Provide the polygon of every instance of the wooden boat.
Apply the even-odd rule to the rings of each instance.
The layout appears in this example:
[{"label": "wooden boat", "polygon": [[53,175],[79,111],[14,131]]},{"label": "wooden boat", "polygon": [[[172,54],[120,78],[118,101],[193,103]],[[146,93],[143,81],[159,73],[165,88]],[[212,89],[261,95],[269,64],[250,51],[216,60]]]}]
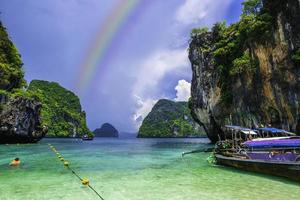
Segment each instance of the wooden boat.
[{"label": "wooden boat", "polygon": [[225,140],[219,140],[216,145],[214,150],[217,164],[238,168],[238,169],[256,172],[272,175],[285,177],[294,180],[300,181],[300,138],[291,133],[284,130],[273,128],[263,128],[249,129],[238,126],[225,126]]},{"label": "wooden boat", "polygon": [[300,161],[290,161],[262,160],[258,160],[250,159],[246,156],[242,155],[238,156],[227,156],[219,154],[215,154],[217,164],[233,167],[244,170],[262,173],[272,175],[284,177],[288,178],[293,180],[300,181]]},{"label": "wooden boat", "polygon": [[238,169],[285,177],[293,180],[300,181],[300,138],[294,134],[281,129],[269,128],[271,127],[250,129],[238,126],[224,126],[224,137],[219,137],[220,140],[217,142],[214,151],[217,164],[238,168]]}]

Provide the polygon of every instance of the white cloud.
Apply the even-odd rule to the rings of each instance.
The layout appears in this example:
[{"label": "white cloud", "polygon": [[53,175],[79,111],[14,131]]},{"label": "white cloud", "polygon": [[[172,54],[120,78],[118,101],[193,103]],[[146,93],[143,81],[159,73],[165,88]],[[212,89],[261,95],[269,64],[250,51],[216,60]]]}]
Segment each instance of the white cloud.
[{"label": "white cloud", "polygon": [[133,116],[134,125],[135,125],[137,129],[139,128],[143,120],[148,114],[151,110],[157,101],[158,100],[151,99],[147,99],[145,100],[138,96],[135,96],[136,99],[137,109]]},{"label": "white cloud", "polygon": [[140,64],[140,70],[135,74],[137,79],[134,85],[133,91],[133,95],[136,100],[136,110],[133,116],[133,121],[137,129],[140,126],[142,121],[147,115],[151,110],[154,105],[160,98],[164,98],[163,94],[156,98],[154,98],[155,94],[154,93],[158,91],[162,92],[159,86],[160,81],[169,73],[173,73],[177,71],[184,70],[188,70],[190,66],[186,49],[169,49],[161,50],[156,52],[150,56],[144,61]]},{"label": "white cloud", "polygon": [[[134,125],[138,128],[143,120],[151,110],[158,99],[165,98],[171,98],[163,96],[164,91],[160,85],[166,76],[174,74],[182,74],[190,69],[190,64],[186,47],[182,47],[188,39],[179,34],[183,31],[190,30],[191,26],[210,26],[218,21],[223,20],[228,8],[234,0],[185,0],[175,13],[174,20],[176,22],[172,28],[175,34],[169,37],[173,37],[172,47],[163,49],[156,51],[151,55],[143,59],[143,60],[139,65],[139,70],[134,72],[133,77],[137,77],[132,90],[132,95],[135,97],[136,101],[135,111],[132,117]],[[190,90],[191,84],[184,80],[179,80],[178,84],[175,88],[176,92],[176,98],[173,100],[180,101],[187,101],[190,96]]]},{"label": "white cloud", "polygon": [[137,74],[137,80],[133,90],[133,94],[139,96],[143,97],[144,95],[149,94],[150,90],[158,86],[159,81],[168,73],[182,70],[187,69],[188,71],[190,64],[188,58],[187,50],[183,48],[181,49],[169,49],[161,50],[148,57],[140,66],[140,70]]},{"label": "white cloud", "polygon": [[218,18],[223,15],[228,7],[234,0],[185,0],[185,3],[177,10],[176,15],[175,17],[177,22],[183,25],[188,25],[195,24],[205,19],[205,21],[215,21],[216,18]]},{"label": "white cloud", "polygon": [[175,101],[188,101],[188,100],[191,95],[191,83],[190,83],[185,80],[179,80],[177,86],[175,88],[176,92],[176,96]]}]

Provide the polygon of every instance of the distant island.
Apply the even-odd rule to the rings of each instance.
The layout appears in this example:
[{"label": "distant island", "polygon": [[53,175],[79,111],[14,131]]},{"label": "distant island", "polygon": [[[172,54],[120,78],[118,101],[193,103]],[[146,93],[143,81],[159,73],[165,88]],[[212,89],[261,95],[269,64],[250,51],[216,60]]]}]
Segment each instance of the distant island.
[{"label": "distant island", "polygon": [[188,106],[188,102],[177,102],[170,100],[164,99],[160,99],[154,106],[149,114],[147,115],[139,129],[138,137],[142,138],[149,137],[196,137],[205,136],[205,132],[200,127],[193,119],[190,113],[190,110]]},{"label": "distant island", "polygon": [[97,137],[114,137],[118,138],[119,137],[119,133],[117,129],[112,125],[108,123],[104,123],[101,127],[102,128],[98,128],[93,131],[93,132],[96,138]]}]

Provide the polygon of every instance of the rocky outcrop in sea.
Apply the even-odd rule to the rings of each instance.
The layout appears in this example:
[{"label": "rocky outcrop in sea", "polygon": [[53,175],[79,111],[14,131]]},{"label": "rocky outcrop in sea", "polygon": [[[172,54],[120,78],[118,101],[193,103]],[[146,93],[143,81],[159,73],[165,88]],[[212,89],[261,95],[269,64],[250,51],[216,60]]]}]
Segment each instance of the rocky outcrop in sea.
[{"label": "rocky outcrop in sea", "polygon": [[108,123],[104,123],[101,127],[102,128],[98,128],[93,131],[95,137],[119,137],[119,133],[117,129],[112,125]]},{"label": "rocky outcrop in sea", "polygon": [[202,128],[195,122],[190,113],[191,112],[188,106],[188,102],[176,102],[171,100],[165,99],[161,99],[154,105],[151,111],[145,118],[142,123],[141,127],[139,128],[138,137],[182,137],[196,137],[203,136],[204,132]]}]

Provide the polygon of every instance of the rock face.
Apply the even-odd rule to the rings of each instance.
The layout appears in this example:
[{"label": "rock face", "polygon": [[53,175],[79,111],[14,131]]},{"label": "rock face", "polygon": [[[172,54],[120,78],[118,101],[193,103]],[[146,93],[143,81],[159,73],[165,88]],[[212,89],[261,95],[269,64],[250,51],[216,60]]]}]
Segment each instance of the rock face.
[{"label": "rock face", "polygon": [[102,128],[95,129],[93,132],[96,138],[97,137],[119,137],[119,133],[117,129],[110,124],[109,123],[105,123],[100,127]]},{"label": "rock face", "polygon": [[21,143],[36,142],[42,138],[47,132],[47,128],[42,126],[40,116],[41,104],[35,96],[25,91],[24,87],[26,83],[24,79],[24,73],[22,67],[23,63],[17,49],[9,38],[5,28],[3,27],[0,21],[0,143]]},{"label": "rock face", "polygon": [[40,115],[41,103],[35,100],[24,97],[9,97],[2,94],[0,97],[1,101],[0,124],[0,143],[30,143],[39,141],[47,132],[47,127],[43,127],[41,123]]},{"label": "rock face", "polygon": [[43,125],[49,127],[47,137],[79,137],[85,134],[91,134],[86,124],[86,119],[85,112],[82,110],[79,98],[72,92],[64,88],[57,83],[40,80],[32,80],[27,90],[38,96],[39,99],[43,105],[41,111],[41,116],[43,120]]},{"label": "rock face", "polygon": [[213,27],[211,31],[192,31],[189,54],[193,72],[191,105],[193,118],[204,128],[209,138],[214,142],[218,139],[218,134],[222,133],[222,125],[232,124],[250,127],[262,124],[267,124],[295,132],[300,133],[300,111],[299,107],[300,95],[300,0],[264,0],[255,8],[249,9],[245,8],[240,22],[227,27],[218,24]]},{"label": "rock face", "polygon": [[187,102],[175,102],[170,100],[164,99],[160,99],[154,106],[151,111],[144,120],[139,130],[138,137],[188,137],[203,136],[204,132],[200,127],[193,119],[190,114],[190,110]]}]

